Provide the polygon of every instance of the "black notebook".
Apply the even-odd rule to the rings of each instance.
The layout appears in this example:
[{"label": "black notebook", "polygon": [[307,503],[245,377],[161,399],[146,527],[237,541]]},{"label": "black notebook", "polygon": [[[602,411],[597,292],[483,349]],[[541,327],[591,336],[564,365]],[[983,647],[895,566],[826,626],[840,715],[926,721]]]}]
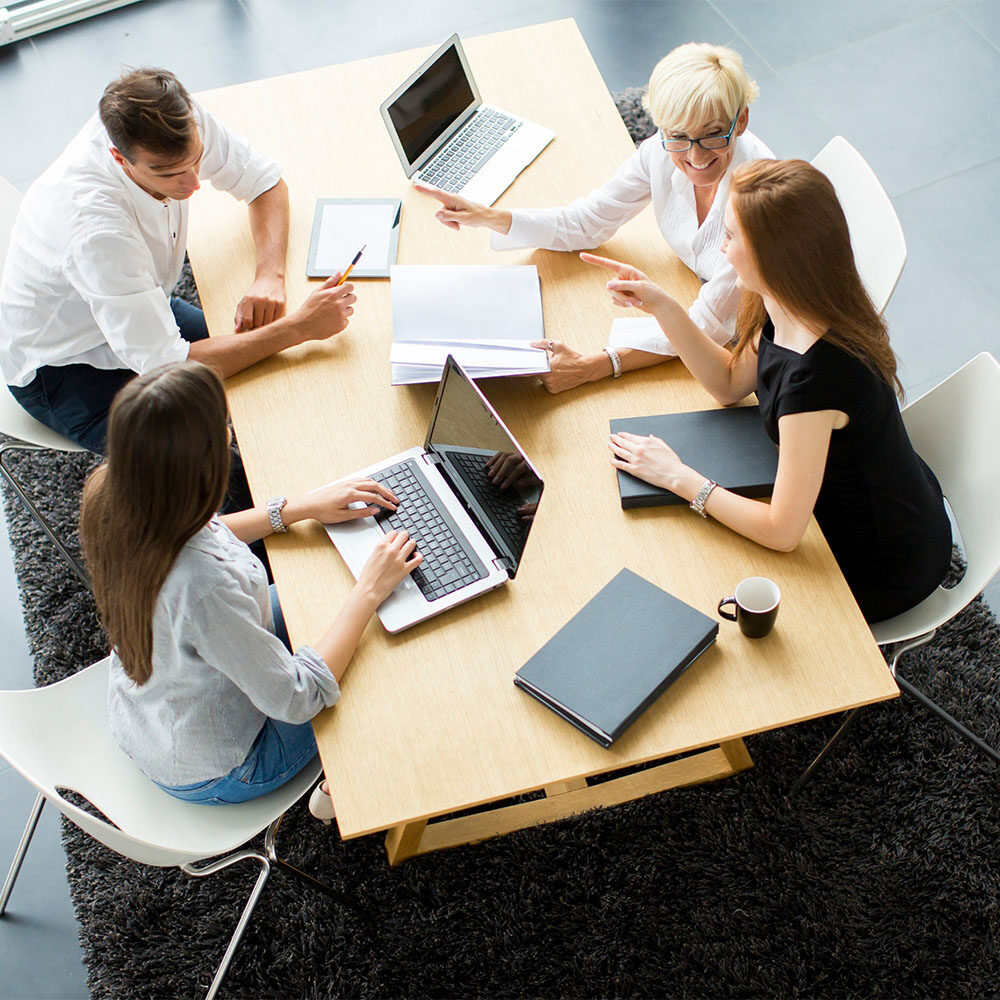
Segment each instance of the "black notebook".
[{"label": "black notebook", "polygon": [[[718,623],[628,569],[623,569],[534,655],[517,672],[513,682],[598,743],[607,748],[717,638]],[[622,622],[636,623],[634,628],[621,627]]]},{"label": "black notebook", "polygon": [[[612,434],[624,431],[642,435],[655,435],[669,444],[684,462],[725,488],[743,496],[754,498],[768,496],[772,493],[777,470],[777,450],[767,434],[757,406],[744,406],[652,416],[614,419],[609,423]],[[647,483],[616,469],[622,509],[638,507],[688,503],[683,498],[667,490]]]}]

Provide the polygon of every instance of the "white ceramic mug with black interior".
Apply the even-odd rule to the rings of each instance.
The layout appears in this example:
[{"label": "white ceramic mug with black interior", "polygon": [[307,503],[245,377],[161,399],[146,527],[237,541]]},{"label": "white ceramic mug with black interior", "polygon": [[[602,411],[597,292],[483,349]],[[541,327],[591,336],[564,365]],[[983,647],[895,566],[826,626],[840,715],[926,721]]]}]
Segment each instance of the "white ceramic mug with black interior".
[{"label": "white ceramic mug with black interior", "polygon": [[[766,636],[772,629],[775,623],[781,596],[780,589],[772,580],[762,577],[751,577],[741,581],[736,587],[733,596],[726,597],[719,602],[718,611],[721,617],[737,622],[743,635],[752,638],[760,638]],[[729,612],[722,609],[729,604],[734,605],[734,612]]]}]

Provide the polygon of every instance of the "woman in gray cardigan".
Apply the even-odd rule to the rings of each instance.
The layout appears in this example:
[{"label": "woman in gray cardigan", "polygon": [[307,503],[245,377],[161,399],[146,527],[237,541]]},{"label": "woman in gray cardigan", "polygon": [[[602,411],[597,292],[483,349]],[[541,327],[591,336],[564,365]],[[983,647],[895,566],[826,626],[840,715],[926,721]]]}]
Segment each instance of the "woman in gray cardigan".
[{"label": "woman in gray cardigan", "polygon": [[[310,719],[339,699],[339,683],[375,609],[422,559],[404,532],[391,532],[380,542],[325,635],[291,653],[274,592],[247,544],[308,517],[332,524],[396,507],[395,495],[370,479],[335,484],[296,499],[279,498],[263,506],[219,517],[228,479],[230,454],[225,393],[215,371],[194,361],[160,367],[131,381],[116,397],[109,418],[106,458],[86,482],[81,512],[81,537],[101,618],[112,645],[108,706],[112,731],[119,745],[151,779],[177,798],[207,803],[239,802],[267,793],[297,774],[317,753]],[[320,818],[332,817],[331,801],[320,785],[309,805]]]}]

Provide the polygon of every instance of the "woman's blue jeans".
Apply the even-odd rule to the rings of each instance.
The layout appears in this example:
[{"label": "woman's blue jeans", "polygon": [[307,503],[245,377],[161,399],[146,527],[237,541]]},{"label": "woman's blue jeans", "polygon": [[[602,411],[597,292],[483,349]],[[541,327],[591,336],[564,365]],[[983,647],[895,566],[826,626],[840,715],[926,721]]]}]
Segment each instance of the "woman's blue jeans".
[{"label": "woman's blue jeans", "polygon": [[[159,786],[172,795],[183,800],[207,804],[222,804],[242,802],[267,794],[285,783],[302,770],[318,753],[311,723],[291,724],[268,718],[265,722],[244,762],[225,775],[202,782],[179,786]],[[275,635],[290,649],[289,641],[275,587],[271,585],[270,590]]]}]

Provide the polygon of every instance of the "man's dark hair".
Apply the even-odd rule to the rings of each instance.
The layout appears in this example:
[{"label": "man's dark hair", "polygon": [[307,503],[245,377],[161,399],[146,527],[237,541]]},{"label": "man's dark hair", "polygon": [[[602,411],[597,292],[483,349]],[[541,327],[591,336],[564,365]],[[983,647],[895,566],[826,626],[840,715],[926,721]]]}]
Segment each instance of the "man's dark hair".
[{"label": "man's dark hair", "polygon": [[137,146],[167,160],[180,159],[188,152],[195,129],[192,101],[187,91],[171,72],[156,68],[140,68],[128,72],[107,86],[99,104],[100,118],[114,146],[133,163]]}]

